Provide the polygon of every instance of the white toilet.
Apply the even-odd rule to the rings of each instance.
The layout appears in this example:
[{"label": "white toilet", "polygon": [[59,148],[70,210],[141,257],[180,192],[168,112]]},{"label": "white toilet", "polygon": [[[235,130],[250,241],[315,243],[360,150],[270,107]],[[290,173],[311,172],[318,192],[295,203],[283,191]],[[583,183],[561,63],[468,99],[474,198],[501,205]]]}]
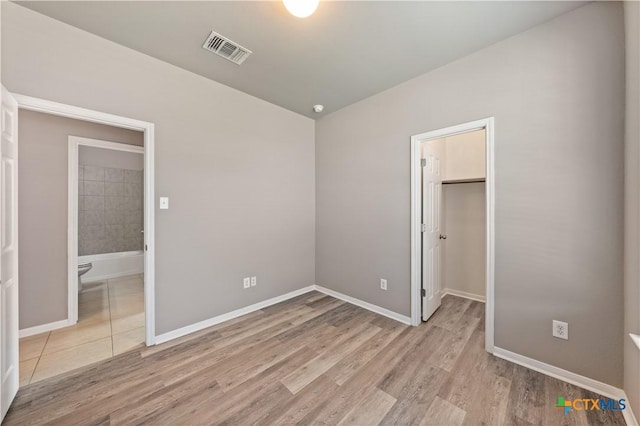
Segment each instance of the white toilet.
[{"label": "white toilet", "polygon": [[87,264],[82,264],[78,265],[78,290],[79,292],[82,288],[82,283],[81,276],[85,274],[91,270],[93,265],[91,264],[93,263],[85,263]]}]

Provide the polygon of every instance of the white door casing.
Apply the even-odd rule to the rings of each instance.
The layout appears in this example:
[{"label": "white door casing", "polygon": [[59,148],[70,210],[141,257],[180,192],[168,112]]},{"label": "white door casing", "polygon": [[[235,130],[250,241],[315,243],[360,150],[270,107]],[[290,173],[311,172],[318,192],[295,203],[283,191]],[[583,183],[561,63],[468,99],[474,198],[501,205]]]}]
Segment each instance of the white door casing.
[{"label": "white door casing", "polygon": [[154,154],[155,146],[154,127],[153,123],[55,102],[13,93],[14,98],[18,101],[19,108],[43,113],[102,124],[110,126],[144,132],[144,227],[145,231],[144,238],[145,245],[144,278],[145,332],[147,346],[156,345],[155,326],[155,203],[154,177],[155,163]]},{"label": "white door casing", "polygon": [[423,172],[422,199],[422,248],[422,287],[423,291],[422,302],[422,320],[427,321],[435,312],[441,304],[441,258],[442,200],[442,146],[441,141],[429,141],[422,144],[423,154],[422,168]]},{"label": "white door casing", "polygon": [[17,192],[18,142],[18,105],[15,99],[3,86],[2,91],[1,111],[0,180],[0,248],[1,254],[0,271],[0,397],[1,420],[5,416],[17,392],[19,385],[19,379],[18,290],[18,196]]},{"label": "white door casing", "polygon": [[424,142],[447,137],[462,133],[484,129],[485,135],[486,180],[485,185],[486,213],[486,292],[485,325],[485,348],[487,352],[494,353],[494,308],[495,264],[495,188],[494,145],[495,121],[493,117],[489,117],[413,135],[410,140],[411,148],[411,254],[411,325],[416,326],[420,325],[422,318],[422,298],[420,294],[422,283],[422,234],[421,230],[422,220],[422,186],[421,147]]}]

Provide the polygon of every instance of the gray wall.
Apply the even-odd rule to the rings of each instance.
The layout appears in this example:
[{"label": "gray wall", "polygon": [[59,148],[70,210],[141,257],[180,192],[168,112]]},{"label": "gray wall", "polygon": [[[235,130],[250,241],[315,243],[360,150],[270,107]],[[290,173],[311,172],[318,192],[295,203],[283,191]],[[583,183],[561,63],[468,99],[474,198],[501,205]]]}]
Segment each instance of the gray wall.
[{"label": "gray wall", "polygon": [[116,168],[134,170],[143,170],[144,166],[144,155],[140,153],[131,152],[100,148],[92,146],[81,145],[78,152],[79,164],[111,168]]},{"label": "gray wall", "polygon": [[486,267],[486,214],[485,185],[482,181],[477,183],[443,184],[443,219],[444,231],[447,237],[442,243],[442,287],[484,297],[486,292],[486,281],[485,277]]},{"label": "gray wall", "polygon": [[24,110],[19,111],[19,251],[19,282],[19,325],[21,329],[67,319],[67,206],[67,188],[68,136],[73,135],[137,145],[143,145],[142,133]]},{"label": "gray wall", "polygon": [[[327,116],[316,122],[316,283],[405,315],[410,315],[410,135],[490,116],[495,116],[496,220],[495,345],[616,386],[622,386],[622,319],[624,54],[623,16],[621,3],[593,3]],[[550,336],[553,318],[570,322],[570,338],[567,342]],[[388,278],[388,292],[379,290],[379,277]]]},{"label": "gray wall", "polygon": [[[170,196],[170,210],[156,210],[156,330],[159,334],[310,285],[314,283],[314,230],[315,204],[314,121],[310,119],[41,15],[12,3],[2,2],[2,81],[10,91],[138,119],[155,123],[156,145],[156,196]],[[257,276],[259,285],[247,290],[242,289],[242,277]]]},{"label": "gray wall", "polygon": [[624,388],[636,417],[640,421],[640,350],[628,336],[629,332],[640,335],[640,265],[638,261],[640,257],[640,3],[628,1],[624,3],[626,35],[626,107],[625,160],[625,271],[624,372]]}]

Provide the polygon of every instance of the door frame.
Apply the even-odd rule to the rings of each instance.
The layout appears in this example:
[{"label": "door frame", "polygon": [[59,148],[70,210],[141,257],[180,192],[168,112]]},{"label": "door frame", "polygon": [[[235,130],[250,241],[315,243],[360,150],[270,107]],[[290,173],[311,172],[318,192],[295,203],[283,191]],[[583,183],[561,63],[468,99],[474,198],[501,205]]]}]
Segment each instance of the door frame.
[{"label": "door frame", "polygon": [[70,325],[78,322],[78,297],[79,279],[77,274],[78,260],[78,236],[79,228],[78,205],[79,196],[78,185],[79,155],[79,146],[85,146],[134,153],[144,155],[144,147],[120,143],[75,136],[68,136],[68,143],[68,243],[67,247],[68,251],[68,317]]},{"label": "door frame", "polygon": [[[153,123],[74,106],[19,94],[12,93],[18,103],[19,109],[23,109],[101,124],[144,132],[144,241],[146,250],[144,252],[144,294],[145,316],[145,341],[147,346],[155,345],[155,232],[154,179],[155,171],[154,164],[155,140]],[[73,306],[69,303],[67,321],[71,322]],[[77,305],[77,290],[75,295],[68,294],[68,300],[74,297]],[[76,271],[71,277],[75,276],[77,286],[77,264],[73,267]],[[70,278],[69,289],[73,278]],[[72,233],[72,229],[68,229],[68,233]]]},{"label": "door frame", "polygon": [[481,119],[415,135],[411,137],[411,325],[416,326],[421,323],[421,266],[422,262],[421,229],[421,158],[420,146],[422,142],[477,130],[485,129],[486,171],[485,186],[486,208],[486,294],[485,317],[485,348],[487,352],[493,353],[494,345],[494,306],[495,264],[495,181],[494,158],[494,117]]}]

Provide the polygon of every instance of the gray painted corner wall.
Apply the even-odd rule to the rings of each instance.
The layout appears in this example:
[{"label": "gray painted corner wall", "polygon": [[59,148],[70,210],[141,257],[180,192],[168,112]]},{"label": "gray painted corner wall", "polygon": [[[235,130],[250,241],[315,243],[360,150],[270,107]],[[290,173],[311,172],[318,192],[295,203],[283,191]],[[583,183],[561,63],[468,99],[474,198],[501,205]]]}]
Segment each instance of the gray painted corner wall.
[{"label": "gray painted corner wall", "polygon": [[[85,165],[101,167],[132,170],[136,170],[140,171],[144,169],[144,153],[139,153],[107,149],[90,146],[86,146],[80,145],[78,152],[79,165]],[[143,145],[144,141],[142,141],[141,146]]]},{"label": "gray painted corner wall", "polygon": [[[316,122],[316,283],[405,315],[410,315],[410,135],[491,116],[495,117],[496,226],[495,339],[496,346],[620,387],[622,383],[622,315],[624,55],[623,13],[621,3],[593,3],[325,117]],[[550,336],[553,318],[570,322],[570,338],[567,342]],[[379,290],[379,278],[388,278],[388,292]]]},{"label": "gray painted corner wall", "polygon": [[[155,195],[170,197],[170,210],[156,210],[156,333],[160,334],[314,284],[315,252],[314,230],[315,204],[314,121],[202,77],[85,32],[8,2],[2,2],[2,81],[10,91],[155,123]],[[258,286],[247,290],[242,289],[242,278],[257,275]]]},{"label": "gray painted corner wall", "polygon": [[627,0],[624,4],[626,37],[626,110],[625,133],[625,271],[624,310],[625,314],[624,329],[624,388],[635,416],[640,422],[640,350],[629,338],[628,333],[640,334],[640,266],[638,260],[640,256],[640,3]]},{"label": "gray painted corner wall", "polygon": [[144,136],[139,132],[24,110],[20,110],[19,115],[19,251],[19,325],[22,329],[67,319],[67,272],[68,168],[68,136],[72,135],[142,146]]},{"label": "gray painted corner wall", "polygon": [[486,220],[485,182],[475,182],[474,183],[444,184],[442,190],[443,222],[443,230],[447,237],[442,243],[442,284],[444,288],[465,292],[477,296],[484,297],[486,293]]}]

